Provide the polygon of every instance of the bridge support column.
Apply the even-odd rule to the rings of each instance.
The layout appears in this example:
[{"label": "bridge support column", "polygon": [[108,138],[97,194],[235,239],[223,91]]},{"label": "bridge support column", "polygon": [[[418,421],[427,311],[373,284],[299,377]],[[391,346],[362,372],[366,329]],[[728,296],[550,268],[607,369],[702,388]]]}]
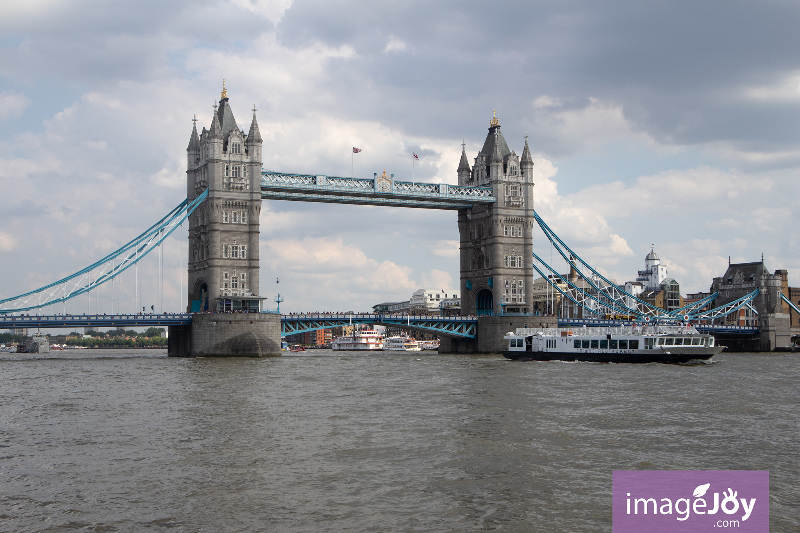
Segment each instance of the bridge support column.
[{"label": "bridge support column", "polygon": [[191,326],[174,326],[170,328],[169,356],[206,357],[268,357],[281,355],[281,324],[280,315],[263,313],[211,313],[193,315]]},{"label": "bridge support column", "polygon": [[173,357],[188,357],[191,353],[191,325],[177,325],[168,327],[168,356]]},{"label": "bridge support column", "polygon": [[550,316],[484,316],[478,318],[477,339],[460,339],[441,337],[439,353],[500,353],[505,347],[504,336],[509,332],[513,332],[519,327],[542,328],[557,327],[557,318]]}]

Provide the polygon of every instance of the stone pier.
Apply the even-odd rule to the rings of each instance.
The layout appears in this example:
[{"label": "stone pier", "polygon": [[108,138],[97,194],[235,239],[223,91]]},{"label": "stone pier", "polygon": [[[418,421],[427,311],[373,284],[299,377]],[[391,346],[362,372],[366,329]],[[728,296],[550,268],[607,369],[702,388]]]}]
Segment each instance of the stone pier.
[{"label": "stone pier", "polygon": [[281,328],[280,315],[268,313],[202,313],[193,315],[191,326],[170,326],[169,331],[168,355],[179,357],[268,357],[281,355]]}]

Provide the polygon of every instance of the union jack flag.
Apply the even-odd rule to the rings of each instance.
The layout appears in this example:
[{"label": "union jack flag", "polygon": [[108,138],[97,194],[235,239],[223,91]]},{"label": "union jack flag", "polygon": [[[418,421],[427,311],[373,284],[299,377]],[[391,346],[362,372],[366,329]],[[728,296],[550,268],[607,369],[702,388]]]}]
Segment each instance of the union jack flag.
[{"label": "union jack flag", "polygon": [[414,159],[418,160],[419,158],[416,153],[413,153],[413,155]]},{"label": "union jack flag", "polygon": [[360,148],[354,147],[353,148],[353,153],[360,153],[362,150]]}]

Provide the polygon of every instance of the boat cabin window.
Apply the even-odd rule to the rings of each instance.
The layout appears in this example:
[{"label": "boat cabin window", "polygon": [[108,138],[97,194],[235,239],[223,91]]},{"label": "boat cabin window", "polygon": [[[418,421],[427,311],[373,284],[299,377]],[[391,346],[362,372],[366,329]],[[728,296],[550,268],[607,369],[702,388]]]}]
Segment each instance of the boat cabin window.
[{"label": "boat cabin window", "polygon": [[707,337],[706,340],[706,346],[709,347],[713,347],[715,342],[715,341],[714,337]]},{"label": "boat cabin window", "polygon": [[585,349],[589,349],[590,343],[590,341],[588,340],[582,340],[582,348]]},{"label": "boat cabin window", "polygon": [[575,349],[579,349],[581,346],[581,341],[579,340],[574,340],[574,347]]},{"label": "boat cabin window", "polygon": [[690,340],[692,340],[692,344],[693,346],[697,346],[702,344],[702,339],[699,337],[695,337]]},{"label": "boat cabin window", "polygon": [[680,346],[678,345],[683,345],[683,338],[675,338],[675,345]]},{"label": "boat cabin window", "polygon": [[644,348],[647,349],[652,349],[654,344],[654,340],[656,339],[650,338],[645,338]]},{"label": "boat cabin window", "polygon": [[600,342],[600,348],[603,349],[608,349],[608,342],[610,342],[606,339],[601,339]]},{"label": "boat cabin window", "polygon": [[599,343],[598,339],[594,339],[590,341],[591,343],[591,348],[593,349],[597,349],[599,344]]},{"label": "boat cabin window", "polygon": [[609,348],[613,350],[618,349],[618,340],[616,339],[611,339],[609,342]]},{"label": "boat cabin window", "polygon": [[639,347],[639,340],[637,339],[633,339],[629,341],[629,348],[632,349],[638,349]]},{"label": "boat cabin window", "polygon": [[664,339],[665,340],[664,344],[668,346],[670,346],[674,345],[674,341],[675,339],[671,337]]},{"label": "boat cabin window", "polygon": [[619,341],[619,349],[628,349],[628,340],[624,339],[620,340]]}]

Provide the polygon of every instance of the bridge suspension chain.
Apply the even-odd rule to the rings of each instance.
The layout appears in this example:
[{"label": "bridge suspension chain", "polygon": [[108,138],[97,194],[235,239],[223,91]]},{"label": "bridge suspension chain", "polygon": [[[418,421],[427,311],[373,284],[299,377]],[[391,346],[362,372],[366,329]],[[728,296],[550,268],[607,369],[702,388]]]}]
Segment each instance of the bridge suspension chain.
[{"label": "bridge suspension chain", "polygon": [[208,189],[191,202],[186,199],[142,233],[115,251],[92,264],[62,279],[21,295],[0,300],[0,315],[31,310],[65,301],[87,292],[115,278],[139,261],[164,241],[208,196]]},{"label": "bridge suspension chain", "polygon": [[[561,240],[536,212],[534,217],[545,235],[556,250],[585,283],[588,287],[580,287],[557,272],[537,255],[533,253],[534,267],[549,285],[569,300],[594,314],[601,314],[603,309],[632,316],[638,319],[652,319],[668,321],[691,320],[711,320],[725,316],[745,307],[758,314],[751,302],[759,293],[758,289],[736,300],[712,309],[703,309],[718,297],[717,291],[702,299],[675,310],[668,312],[649,303],[627,292],[595,270]],[[552,273],[547,276],[535,263],[538,262]],[[559,282],[565,283],[568,287],[560,286]],[[591,275],[584,273],[585,268]],[[628,302],[635,302],[630,306]]]}]

